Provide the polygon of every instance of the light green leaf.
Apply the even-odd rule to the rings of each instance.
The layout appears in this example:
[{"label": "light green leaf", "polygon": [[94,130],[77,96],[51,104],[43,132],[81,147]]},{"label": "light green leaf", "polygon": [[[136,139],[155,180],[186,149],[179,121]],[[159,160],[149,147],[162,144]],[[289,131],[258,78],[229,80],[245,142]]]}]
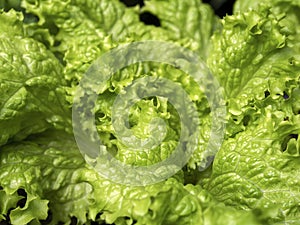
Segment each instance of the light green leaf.
[{"label": "light green leaf", "polygon": [[228,104],[228,121],[227,132],[229,136],[233,136],[237,133],[245,129],[249,125],[256,121],[260,114],[260,109],[271,103],[264,102],[264,99],[269,96],[274,102],[284,100],[284,93],[291,93],[294,88],[298,86],[297,81],[300,72],[298,56],[294,49],[286,45],[286,34],[282,29],[280,22],[272,12],[268,8],[264,7],[258,11],[250,11],[246,13],[225,17],[223,21],[223,28],[220,32],[216,32],[212,39],[212,44],[211,53],[208,60],[209,66],[214,75],[224,87]]},{"label": "light green leaf", "polygon": [[62,74],[62,67],[52,53],[46,50],[44,46],[31,38],[27,38],[24,34],[20,14],[13,11],[6,13],[4,12],[0,14],[1,27],[0,34],[1,39],[0,48],[0,94],[1,98],[0,103],[0,146],[4,144],[9,140],[19,140],[24,138],[30,134],[42,131],[49,127],[53,124],[58,127],[63,127],[67,129],[68,119],[68,110],[65,101],[65,93],[63,89],[64,82]]},{"label": "light green leaf", "polygon": [[81,44],[88,44],[92,47],[96,41],[101,44],[101,40],[109,36],[111,36],[114,41],[121,41],[128,37],[134,37],[139,40],[143,37],[148,39],[154,36],[163,38],[162,34],[166,33],[163,30],[145,26],[142,22],[140,22],[138,13],[134,10],[126,8],[125,5],[117,0],[83,0],[71,0],[64,2],[58,0],[50,1],[37,1],[23,0],[21,4],[26,10],[26,12],[35,15],[39,18],[38,22],[29,24],[26,27],[29,33],[37,37],[36,33],[43,29],[48,29],[50,34],[54,37],[55,42],[47,40],[49,44],[53,45],[53,51],[57,51],[62,54],[72,46],[80,47]]},{"label": "light green leaf", "polygon": [[5,215],[6,215],[9,209],[10,209],[16,206],[17,202],[23,197],[18,196],[16,193],[8,193],[4,190],[0,190],[0,220],[6,218],[2,216]]},{"label": "light green leaf", "polygon": [[16,225],[20,225],[27,224],[33,220],[39,220],[46,219],[48,214],[48,205],[47,207],[48,201],[46,200],[42,200],[34,196],[27,196],[27,200],[26,205],[22,208],[19,207],[15,209],[10,212],[10,219],[12,224]]},{"label": "light green leaf", "polygon": [[260,118],[257,126],[253,126],[247,130],[236,135],[236,137],[225,140],[222,147],[216,156],[213,166],[211,178],[209,178],[206,187],[212,195],[216,197],[218,200],[241,209],[252,209],[261,210],[262,213],[270,211],[272,216],[268,219],[271,224],[295,224],[299,219],[300,214],[299,207],[299,168],[300,145],[298,137],[300,133],[299,119],[299,115],[287,117],[287,113],[283,111],[273,111],[272,107],[267,107],[263,116]]},{"label": "light green leaf", "polygon": [[[108,223],[123,224],[133,224],[133,220],[140,225],[167,225],[175,224],[182,225],[189,224],[193,225],[210,224],[221,225],[223,220],[217,218],[224,218],[224,222],[230,219],[232,224],[242,221],[246,224],[256,225],[260,224],[252,212],[246,212],[233,209],[217,202],[205,191],[199,186],[189,185],[185,186],[173,178],[163,182],[143,187],[135,187],[116,184],[99,176],[93,169],[86,166],[80,154],[72,137],[62,132],[50,131],[43,134],[31,136],[28,141],[7,145],[1,148],[0,155],[0,184],[7,193],[13,193],[19,188],[23,188],[26,192],[28,197],[24,208],[16,208],[11,212],[10,217],[16,224],[26,223],[33,219],[44,219],[48,204],[49,209],[52,213],[52,219],[50,224],[56,224],[60,221],[68,224],[72,215],[78,219],[78,224],[82,224],[96,219],[97,214],[101,215],[99,222],[104,220]],[[42,211],[37,210],[38,205]]]},{"label": "light green leaf", "polygon": [[212,9],[209,5],[201,3],[201,1],[194,0],[190,1],[172,0],[173,1],[163,0],[152,0],[150,1],[145,1],[145,6],[142,10],[142,12],[150,12],[155,15],[160,19],[161,25],[162,28],[170,33],[171,39],[176,41],[185,38],[193,40],[193,49],[199,52],[202,57],[206,58],[209,44],[209,40],[211,36],[214,31],[219,25],[219,21],[214,14]]},{"label": "light green leaf", "polygon": [[241,12],[245,12],[251,9],[259,10],[267,5],[270,9],[279,20],[279,24],[281,25],[283,31],[287,33],[288,39],[288,45],[292,46],[299,54],[300,50],[299,42],[300,28],[300,19],[299,15],[300,5],[300,0],[265,0],[259,1],[255,0],[245,1],[236,0],[234,7],[234,12],[236,13]]}]

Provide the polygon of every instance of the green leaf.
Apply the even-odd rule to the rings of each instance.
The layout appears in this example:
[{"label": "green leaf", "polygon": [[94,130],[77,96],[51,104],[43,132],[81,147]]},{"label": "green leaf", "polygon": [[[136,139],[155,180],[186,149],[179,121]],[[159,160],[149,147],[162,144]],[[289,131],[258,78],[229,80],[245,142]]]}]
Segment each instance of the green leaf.
[{"label": "green leaf", "polygon": [[283,31],[287,33],[288,39],[288,44],[292,47],[299,52],[300,48],[299,44],[300,24],[299,10],[300,10],[300,0],[278,0],[270,1],[271,0],[256,1],[258,0],[242,1],[239,0],[235,2],[234,9],[235,13],[241,12],[245,12],[251,9],[259,10],[267,5],[270,9],[277,17],[281,26]]},{"label": "green leaf", "polygon": [[257,126],[253,126],[247,130],[236,135],[236,137],[225,140],[222,147],[216,156],[213,166],[212,174],[205,186],[211,194],[221,201],[240,209],[254,209],[263,212],[270,212],[268,220],[271,224],[296,224],[300,216],[299,203],[299,172],[300,148],[298,135],[300,134],[299,115],[291,116],[287,117],[287,112],[274,110],[271,106],[266,108],[264,114],[260,118]]},{"label": "green leaf", "polygon": [[194,0],[190,1],[185,1],[175,0],[171,1],[165,0],[152,0],[150,1],[145,1],[145,7],[142,8],[142,12],[150,12],[158,17],[161,23],[161,27],[165,30],[170,33],[171,39],[176,41],[185,38],[193,40],[193,49],[199,52],[200,55],[205,58],[207,57],[208,51],[209,40],[212,35],[214,31],[219,25],[219,21],[214,14],[212,9],[209,5],[201,3],[201,1]]},{"label": "green leaf", "polygon": [[26,10],[26,12],[35,15],[39,18],[37,22],[29,24],[26,27],[28,32],[37,38],[41,29],[47,29],[56,42],[51,41],[48,37],[46,40],[42,38],[41,40],[49,45],[54,46],[50,49],[63,53],[71,47],[78,47],[82,44],[89,44],[92,46],[95,41],[101,44],[101,40],[111,36],[114,41],[121,41],[128,37],[136,37],[136,39],[141,39],[141,37],[148,39],[154,36],[163,38],[162,34],[165,33],[163,30],[145,26],[142,22],[140,22],[138,13],[134,10],[126,8],[125,5],[117,0],[86,0],[71,0],[66,2],[62,2],[58,0],[52,1],[37,1],[23,0],[22,5]]},{"label": "green leaf", "polygon": [[0,34],[1,39],[0,48],[0,79],[1,85],[0,94],[1,98],[0,103],[0,146],[4,144],[9,140],[19,140],[24,138],[30,134],[42,131],[49,127],[53,124],[58,127],[63,127],[67,129],[68,119],[68,112],[67,105],[65,101],[65,93],[63,89],[64,82],[62,74],[62,67],[52,53],[46,50],[44,46],[31,38],[27,38],[24,34],[20,14],[13,11],[0,14],[1,27]]},{"label": "green leaf", "polygon": [[[68,224],[72,215],[78,219],[78,224],[82,224],[96,219],[97,214],[101,214],[100,222],[104,220],[108,223],[123,224],[133,224],[133,220],[139,225],[170,225],[175,223],[179,225],[190,224],[194,225],[209,224],[222,224],[223,220],[217,218],[224,218],[224,221],[231,220],[232,225],[242,221],[246,224],[257,225],[261,224],[255,218],[254,213],[240,211],[217,202],[204,190],[199,186],[189,185],[185,186],[173,178],[163,182],[142,187],[135,187],[118,184],[103,178],[93,169],[86,166],[72,136],[59,131],[48,131],[42,134],[32,136],[26,141],[8,145],[0,149],[0,184],[4,189],[6,193],[15,193],[18,188],[23,188],[27,194],[27,200],[24,208],[16,207],[15,200],[9,205],[16,208],[11,211],[10,218],[16,224],[23,224],[32,220],[45,219],[48,208],[52,213],[52,219],[50,224],[56,224],[60,221]],[[1,213],[6,215],[8,208]],[[0,205],[6,200],[1,198]]]},{"label": "green leaf", "polygon": [[22,197],[19,196],[15,193],[8,193],[4,190],[0,190],[0,222],[2,218],[3,219],[4,219],[3,215],[6,215],[8,211],[9,210],[14,207],[15,207],[17,203]]},{"label": "green leaf", "polygon": [[17,207],[11,211],[10,218],[16,224],[25,224],[32,220],[46,219],[49,207],[53,215],[51,224],[56,224],[60,221],[65,222],[69,221],[71,216],[76,216],[81,224],[86,221],[86,215],[87,209],[90,203],[89,195],[91,192],[91,185],[87,182],[82,180],[82,173],[85,169],[83,160],[77,148],[75,142],[70,135],[57,131],[54,133],[50,131],[38,136],[30,136],[30,139],[35,139],[38,143],[29,142],[29,141],[7,145],[1,148],[0,155],[0,184],[7,193],[15,193],[17,189],[21,188],[25,190],[27,194],[26,205],[22,208]]},{"label": "green leaf", "polygon": [[26,224],[32,221],[33,220],[39,220],[46,219],[48,214],[48,208],[47,203],[48,205],[48,200],[42,200],[36,197],[32,196],[27,196],[27,200],[26,205],[22,208],[19,207],[15,209],[10,212],[10,219],[12,224],[17,225],[21,225]]},{"label": "green leaf", "polygon": [[270,95],[269,99],[274,99],[273,103],[281,99],[283,100],[284,92],[289,93],[298,85],[297,80],[299,76],[299,66],[298,53],[292,48],[286,45],[287,40],[286,34],[282,29],[280,22],[272,12],[267,7],[263,7],[258,11],[250,11],[246,13],[228,16],[223,19],[223,29],[215,33],[212,39],[212,44],[211,53],[208,60],[209,67],[214,75],[224,87],[228,104],[228,121],[227,132],[229,136],[233,136],[247,127],[256,121],[260,114],[260,109],[270,104],[263,100]]}]

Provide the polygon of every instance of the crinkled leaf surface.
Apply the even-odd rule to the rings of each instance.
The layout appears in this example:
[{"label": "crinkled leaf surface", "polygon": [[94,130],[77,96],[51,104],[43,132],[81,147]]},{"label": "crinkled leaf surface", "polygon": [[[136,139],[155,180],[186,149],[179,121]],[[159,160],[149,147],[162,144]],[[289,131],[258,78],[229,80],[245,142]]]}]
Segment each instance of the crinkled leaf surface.
[{"label": "crinkled leaf surface", "polygon": [[208,62],[213,73],[224,88],[228,104],[228,118],[227,135],[232,136],[241,131],[259,117],[260,109],[271,103],[265,103],[264,99],[269,96],[275,101],[272,102],[281,101],[285,98],[285,94],[289,95],[297,85],[297,80],[299,76],[299,60],[294,49],[286,45],[287,41],[286,35],[275,15],[268,8],[264,7],[259,12],[255,11],[225,17],[223,21],[223,29],[215,33],[212,39],[212,47]]},{"label": "crinkled leaf surface", "polygon": [[288,38],[291,46],[299,51],[300,49],[299,45],[300,23],[300,18],[299,14],[300,6],[300,0],[277,0],[273,1],[267,0],[259,1],[255,0],[245,1],[239,1],[239,0],[235,2],[234,9],[235,13],[244,12],[253,9],[257,10],[257,9],[265,6],[266,4],[271,10],[280,20],[279,22],[283,30],[288,34]]},{"label": "crinkled leaf surface", "polygon": [[299,149],[299,140],[298,136],[300,132],[299,114],[287,117],[287,112],[275,111],[271,107],[267,107],[257,126],[253,126],[244,132],[239,133],[236,137],[225,140],[221,149],[216,156],[213,167],[212,175],[207,184],[207,188],[218,200],[242,209],[259,209],[263,211],[274,210],[273,215],[270,221],[273,224],[298,224],[300,215],[299,206]]},{"label": "crinkled leaf surface", "polygon": [[[27,25],[27,32],[37,38],[39,33],[50,33],[50,37],[46,44],[53,46],[53,51],[57,51],[63,55],[65,51],[72,47],[80,48],[80,45],[90,45],[91,48],[95,43],[100,44],[101,40],[110,36],[116,41],[121,41],[126,38],[134,36],[136,40],[147,39],[156,39],[160,38],[164,40],[168,39],[166,33],[163,29],[152,27],[148,27],[139,21],[139,14],[134,10],[126,8],[124,4],[116,0],[87,0],[70,0],[63,2],[58,0],[44,1],[38,1],[22,0],[21,4],[27,12],[37,16],[39,21]],[[41,41],[45,42],[45,38]]]},{"label": "crinkled leaf surface", "polygon": [[[138,9],[129,9],[117,0],[70,0],[66,1],[50,0],[1,1],[0,7],[7,10],[12,7],[22,11],[21,6],[25,9],[24,17],[12,11],[0,14],[1,27],[0,62],[1,100],[4,95],[0,111],[1,145],[9,139],[13,142],[0,147],[0,222],[9,220],[13,224],[39,224],[51,219],[50,224],[64,223],[69,224],[72,217],[77,218],[78,225],[95,221],[125,225],[132,224],[147,225],[190,224],[219,225],[298,224],[299,218],[299,126],[300,99],[299,80],[299,1],[283,0],[265,1],[258,7],[248,10],[250,5],[256,6],[257,1],[237,2],[235,15],[224,17],[221,28],[210,7],[197,1],[169,1],[157,0],[147,1],[143,12],[149,11],[160,19],[161,27],[147,26],[139,21]],[[186,168],[167,181],[143,187],[133,187],[116,184],[103,178],[85,163],[78,150],[72,135],[56,130],[51,130],[39,135],[31,135],[24,141],[19,141],[30,134],[43,131],[54,124],[57,129],[61,127],[61,118],[70,119],[70,115],[65,115],[64,104],[65,94],[60,86],[67,84],[68,102],[72,104],[74,91],[80,80],[93,61],[104,53],[121,44],[148,39],[174,41],[180,45],[196,51],[204,58],[208,57],[208,63],[214,75],[225,89],[228,108],[227,136],[210,169],[202,173],[196,170],[205,159],[205,148],[211,130],[210,109],[202,90],[180,70],[164,65],[159,66],[152,63],[133,65],[116,73],[109,79],[100,92],[95,109],[96,125],[102,140],[116,158],[129,164],[138,165],[150,165],[167,158],[178,140],[179,118],[174,109],[163,97],[144,98],[131,107],[129,119],[132,132],[138,137],[148,137],[155,128],[161,128],[159,123],[148,123],[154,118],[163,119],[167,125],[166,137],[160,147],[151,151],[134,154],[116,138],[111,121],[111,107],[117,95],[134,80],[148,75],[167,78],[184,87],[197,108],[201,122],[201,129],[199,143]],[[25,191],[26,196],[20,194],[20,190]],[[67,127],[68,122],[64,120],[63,125]]]},{"label": "crinkled leaf surface", "polygon": [[7,13],[2,12],[0,15],[1,26],[0,35],[1,39],[0,48],[0,93],[1,97],[0,104],[0,145],[5,144],[9,139],[16,140],[22,139],[30,134],[44,130],[52,124],[65,127],[68,123],[68,118],[67,106],[65,100],[65,93],[63,89],[64,82],[62,72],[62,66],[51,52],[47,51],[43,45],[36,41],[24,35],[23,29],[21,21],[22,17],[21,14],[11,11]]},{"label": "crinkled leaf surface", "polygon": [[[24,224],[34,219],[40,220],[45,219],[47,210],[52,211],[52,219],[50,224],[55,224],[59,221],[67,223],[72,215],[78,219],[78,224],[82,224],[89,220],[95,220],[97,214],[101,213],[101,219],[108,223],[123,224],[133,224],[133,220],[138,224],[148,225],[171,224],[212,224],[221,225],[224,221],[236,225],[240,223],[251,225],[256,225],[260,224],[253,213],[236,210],[218,203],[205,191],[198,186],[189,185],[185,186],[176,180],[172,178],[164,182],[143,187],[134,187],[119,185],[102,178],[92,169],[86,166],[79,152],[72,136],[59,131],[49,131],[43,134],[32,136],[28,141],[11,144],[1,148],[0,155],[0,184],[3,188],[0,193],[6,197],[0,199],[0,213],[5,216],[9,208],[13,208],[9,215],[11,221],[15,224]],[[27,192],[27,198],[25,206],[21,208],[16,205],[19,198],[16,192],[20,187]]]},{"label": "crinkled leaf surface", "polygon": [[199,51],[200,55],[205,58],[207,57],[207,52],[210,38],[213,32],[219,25],[219,21],[214,14],[212,9],[209,5],[201,3],[201,1],[194,0],[190,1],[172,0],[174,1],[162,0],[152,0],[150,1],[145,1],[146,6],[142,9],[144,13],[145,12],[150,12],[158,17],[161,22],[161,27],[166,30],[172,34],[171,36],[173,40],[178,40],[184,38],[188,38],[194,41],[193,43],[195,46],[195,50]]}]

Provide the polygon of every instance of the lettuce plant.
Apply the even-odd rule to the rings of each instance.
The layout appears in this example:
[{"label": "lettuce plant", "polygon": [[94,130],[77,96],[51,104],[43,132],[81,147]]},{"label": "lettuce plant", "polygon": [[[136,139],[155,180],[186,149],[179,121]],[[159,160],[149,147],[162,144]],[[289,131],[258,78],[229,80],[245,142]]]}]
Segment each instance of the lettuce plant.
[{"label": "lettuce plant", "polygon": [[[300,34],[299,0],[264,0],[236,1],[233,14],[220,18],[216,16],[210,6],[197,0],[148,0],[142,8],[137,7],[129,8],[117,0],[5,0],[0,3],[0,190],[0,224],[50,224],[183,225],[190,224],[217,225],[230,224],[235,225],[300,224],[300,182],[299,178],[300,142]],[[207,146],[212,134],[212,111],[206,94],[192,77],[178,68],[162,63],[147,62],[133,64],[114,73],[100,89],[94,109],[96,130],[101,140],[111,155],[124,164],[138,166],[148,166],[169,158],[180,139],[182,118],[166,97],[154,96],[141,99],[129,109],[129,124],[133,135],[142,139],[160,130],[160,123],[153,122],[153,118],[158,118],[166,124],[165,136],[157,147],[148,151],[133,151],[120,140],[113,126],[113,102],[137,79],[148,77],[169,79],[185,90],[198,112],[200,132],[196,138],[191,134],[186,134],[190,138],[195,138],[195,149],[186,165],[170,178],[160,182],[142,186],[134,186],[117,183],[100,175],[80,152],[74,137],[72,126],[72,108],[76,91],[86,72],[97,59],[120,45],[147,40],[165,41],[176,44],[192,51],[204,61],[223,89],[226,108],[224,139],[216,154],[212,157],[207,157]],[[140,21],[140,15],[145,12],[154,14],[161,21],[159,26],[147,25]],[[175,94],[180,101],[182,96]]]}]

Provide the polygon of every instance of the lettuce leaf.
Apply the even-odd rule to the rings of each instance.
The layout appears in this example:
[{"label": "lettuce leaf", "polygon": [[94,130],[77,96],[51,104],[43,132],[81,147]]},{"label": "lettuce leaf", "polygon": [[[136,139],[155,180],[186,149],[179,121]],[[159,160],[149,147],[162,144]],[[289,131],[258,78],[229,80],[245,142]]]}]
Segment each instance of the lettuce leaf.
[{"label": "lettuce leaf", "polygon": [[298,54],[294,49],[287,45],[287,33],[283,30],[279,19],[272,13],[268,7],[263,7],[258,11],[253,11],[225,17],[222,22],[224,27],[212,37],[212,46],[208,60],[209,67],[224,88],[228,104],[228,118],[227,135],[233,137],[235,134],[244,130],[258,119],[262,109],[268,105],[272,104],[276,104],[284,100],[298,85],[297,81],[299,77],[299,63]]},{"label": "lettuce leaf", "polygon": [[280,20],[279,22],[283,29],[288,35],[289,45],[296,49],[299,53],[300,48],[299,44],[300,24],[299,9],[300,11],[300,0],[278,0],[272,1],[268,0],[258,1],[254,0],[248,1],[243,1],[237,0],[234,6],[234,10],[237,14],[237,12],[244,12],[250,9],[256,9],[256,10],[260,7],[268,6],[271,10]]},{"label": "lettuce leaf", "polygon": [[[219,20],[208,5],[195,0],[189,2],[157,0],[146,1],[143,9],[129,8],[117,0],[5,0],[0,3],[0,39],[0,97],[0,223],[22,224],[73,224],[160,225],[186,224],[221,225],[226,224],[239,225],[298,224],[300,216],[299,205],[299,172],[300,94],[299,1],[284,0],[236,2],[234,15]],[[180,117],[168,99],[161,97],[145,97],[130,108],[129,121],[132,133],[138,138],[145,138],[154,133],[159,137],[163,130],[159,122],[152,120],[157,117],[167,125],[162,143],[154,149],[134,152],[119,139],[112,125],[112,105],[120,93],[138,95],[123,90],[135,80],[147,76],[169,79],[184,88],[197,108],[201,129],[195,151],[186,166],[171,178],[156,184],[135,187],[118,184],[102,177],[84,160],[70,131],[71,116],[68,108],[72,106],[75,91],[82,77],[97,58],[119,45],[149,39],[173,42],[197,52],[208,64],[212,72],[225,90],[228,111],[225,140],[215,158],[206,158],[206,146],[211,134],[211,111],[203,90],[186,74],[179,69],[168,65],[153,63],[138,63],[118,71],[108,80],[99,93],[95,108],[95,121],[100,138],[115,158],[127,164],[138,166],[148,166],[168,158],[177,144],[181,130]],[[160,27],[144,25],[138,16],[146,12],[154,14],[160,21]],[[203,165],[213,160],[213,165],[204,171],[199,171]],[[175,88],[172,93],[178,99],[183,99]],[[186,132],[186,137],[195,138],[192,133]],[[118,129],[125,125],[119,123]]]},{"label": "lettuce leaf", "polygon": [[[60,221],[66,224],[71,221],[71,217],[76,216],[78,224],[98,220],[99,222],[104,220],[108,223],[123,224],[157,225],[162,224],[203,224],[207,225],[211,224],[220,225],[226,222],[236,225],[240,224],[255,225],[261,224],[252,212],[240,211],[222,204],[215,201],[210,194],[198,186],[189,185],[185,186],[173,178],[160,183],[143,187],[133,187],[116,184],[101,177],[91,168],[87,167],[77,148],[76,143],[71,135],[61,132],[51,130],[42,134],[31,136],[27,141],[11,144],[1,148],[0,155],[0,184],[3,188],[0,193],[4,197],[0,199],[0,213],[8,217],[13,224],[19,225],[35,221],[36,225],[47,218],[47,211],[52,212],[52,218],[49,224],[56,224]],[[22,207],[17,201],[21,198],[18,194],[19,189],[25,190],[27,194],[26,203]],[[165,204],[167,200],[170,204]]]},{"label": "lettuce leaf", "polygon": [[0,60],[1,67],[0,70],[0,93],[1,97],[0,102],[0,146],[11,140],[19,140],[24,138],[30,134],[40,132],[54,125],[58,128],[66,128],[70,127],[69,111],[66,104],[64,87],[65,83],[62,72],[63,68],[51,52],[47,51],[43,45],[32,39],[26,37],[22,24],[22,14],[11,11],[7,13],[0,12],[1,27],[0,34],[1,39],[0,48],[1,55]]},{"label": "lettuce leaf", "polygon": [[209,42],[210,38],[215,30],[219,27],[219,20],[214,14],[212,8],[208,5],[196,0],[188,1],[172,0],[174,1],[162,0],[153,0],[149,1],[145,1],[145,7],[142,8],[142,12],[149,12],[157,16],[161,23],[161,27],[166,30],[172,34],[171,38],[176,41],[183,38],[187,38],[193,40],[194,50],[199,52],[199,53],[205,60],[207,56],[207,52],[209,48]]},{"label": "lettuce leaf", "polygon": [[51,42],[54,50],[59,51],[66,51],[69,45],[73,45],[76,44],[79,48],[80,42],[93,44],[96,40],[100,41],[110,35],[114,41],[122,41],[128,37],[134,37],[138,40],[145,38],[149,39],[154,38],[168,39],[168,35],[163,29],[145,26],[139,19],[139,15],[137,11],[125,7],[125,5],[116,0],[100,0],[95,1],[89,0],[85,1],[81,0],[70,0],[66,2],[56,1],[38,1],[22,0],[21,5],[27,10],[25,11],[38,17],[38,21],[27,25],[28,33],[34,35],[42,29],[46,29],[51,35],[54,38],[55,42]]},{"label": "lettuce leaf", "polygon": [[244,132],[237,134],[235,138],[230,138],[224,141],[223,146],[217,154],[214,163],[211,176],[207,181],[206,187],[211,194],[221,201],[240,209],[258,209],[263,212],[272,211],[272,217],[268,219],[271,224],[298,224],[300,214],[298,197],[299,199],[299,152],[300,148],[298,136],[300,132],[299,119],[299,115],[289,116],[283,111],[276,111],[270,106],[265,109],[264,116],[261,117],[257,126],[253,126]]}]

